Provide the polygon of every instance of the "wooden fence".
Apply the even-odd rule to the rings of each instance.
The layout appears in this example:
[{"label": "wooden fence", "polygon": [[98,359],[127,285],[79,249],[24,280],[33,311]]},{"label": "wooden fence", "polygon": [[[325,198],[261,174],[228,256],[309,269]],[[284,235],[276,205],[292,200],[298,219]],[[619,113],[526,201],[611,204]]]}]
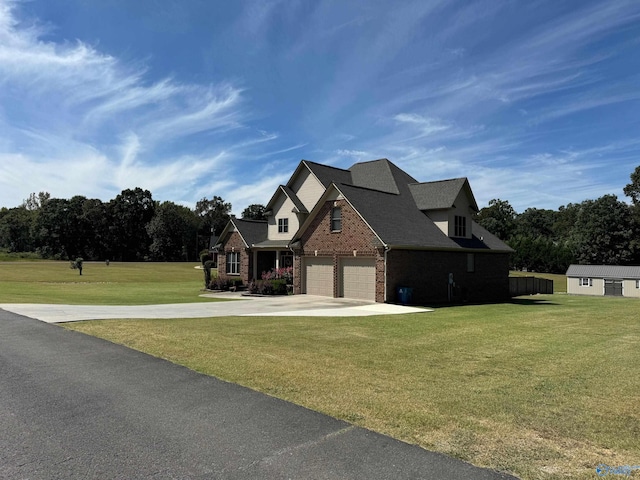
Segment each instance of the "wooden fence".
[{"label": "wooden fence", "polygon": [[528,277],[509,277],[510,291],[510,295],[513,297],[522,295],[545,294],[553,294],[553,280],[535,277]]}]

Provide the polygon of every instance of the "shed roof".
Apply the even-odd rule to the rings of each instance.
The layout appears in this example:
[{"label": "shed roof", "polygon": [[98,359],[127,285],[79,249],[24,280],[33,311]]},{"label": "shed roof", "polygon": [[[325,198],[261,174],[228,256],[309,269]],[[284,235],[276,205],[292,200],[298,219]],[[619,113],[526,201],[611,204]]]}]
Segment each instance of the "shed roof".
[{"label": "shed roof", "polygon": [[640,279],[640,266],[625,266],[603,265],[577,265],[570,265],[566,273],[566,277],[578,277],[585,278],[589,277],[602,278],[629,279]]}]

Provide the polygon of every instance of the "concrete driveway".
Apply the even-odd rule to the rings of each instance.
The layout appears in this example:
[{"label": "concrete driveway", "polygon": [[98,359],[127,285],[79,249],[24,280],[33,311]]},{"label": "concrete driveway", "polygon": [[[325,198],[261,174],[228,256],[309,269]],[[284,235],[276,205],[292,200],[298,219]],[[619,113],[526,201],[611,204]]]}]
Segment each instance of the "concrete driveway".
[{"label": "concrete driveway", "polygon": [[325,297],[309,295],[299,295],[260,297],[244,296],[237,292],[227,292],[218,294],[202,294],[206,297],[229,300],[230,301],[179,304],[124,306],[75,305],[37,304],[0,304],[1,309],[49,323],[56,323],[87,320],[129,318],[198,318],[228,316],[358,316],[389,315],[427,312],[432,310],[423,308],[377,303],[351,299]]}]

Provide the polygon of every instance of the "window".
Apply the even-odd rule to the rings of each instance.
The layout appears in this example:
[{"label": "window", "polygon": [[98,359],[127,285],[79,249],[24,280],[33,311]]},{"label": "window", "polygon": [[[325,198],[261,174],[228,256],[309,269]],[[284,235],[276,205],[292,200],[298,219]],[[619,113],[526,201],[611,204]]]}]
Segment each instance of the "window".
[{"label": "window", "polygon": [[280,254],[280,262],[279,264],[280,268],[284,268],[293,267],[293,256],[292,252],[288,251],[282,251]]},{"label": "window", "polygon": [[341,231],[341,208],[339,207],[334,207],[331,212],[331,230],[334,231]]},{"label": "window", "polygon": [[226,274],[240,274],[240,252],[229,252],[226,256]]},{"label": "window", "polygon": [[282,218],[278,219],[278,233],[287,233],[288,231],[288,218]]},{"label": "window", "polygon": [[475,257],[473,253],[469,253],[468,255],[467,253],[467,272],[471,273],[476,271],[475,270]]},{"label": "window", "polygon": [[455,223],[454,236],[459,237],[465,237],[466,235],[466,217],[462,216],[457,216],[457,214],[454,218]]},{"label": "window", "polygon": [[637,280],[636,279],[635,284],[636,289],[640,289],[640,280]]},{"label": "window", "polygon": [[593,286],[592,278],[580,278],[580,286],[586,287],[590,287]]}]

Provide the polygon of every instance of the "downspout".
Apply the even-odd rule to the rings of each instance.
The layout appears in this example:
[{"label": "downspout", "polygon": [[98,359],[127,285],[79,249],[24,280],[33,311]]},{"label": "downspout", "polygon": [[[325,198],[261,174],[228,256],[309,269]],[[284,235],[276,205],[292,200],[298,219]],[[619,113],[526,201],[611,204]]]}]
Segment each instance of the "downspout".
[{"label": "downspout", "polygon": [[384,257],[384,303],[387,303],[389,299],[388,298],[387,275],[387,253],[392,249],[386,245],[385,244]]}]

